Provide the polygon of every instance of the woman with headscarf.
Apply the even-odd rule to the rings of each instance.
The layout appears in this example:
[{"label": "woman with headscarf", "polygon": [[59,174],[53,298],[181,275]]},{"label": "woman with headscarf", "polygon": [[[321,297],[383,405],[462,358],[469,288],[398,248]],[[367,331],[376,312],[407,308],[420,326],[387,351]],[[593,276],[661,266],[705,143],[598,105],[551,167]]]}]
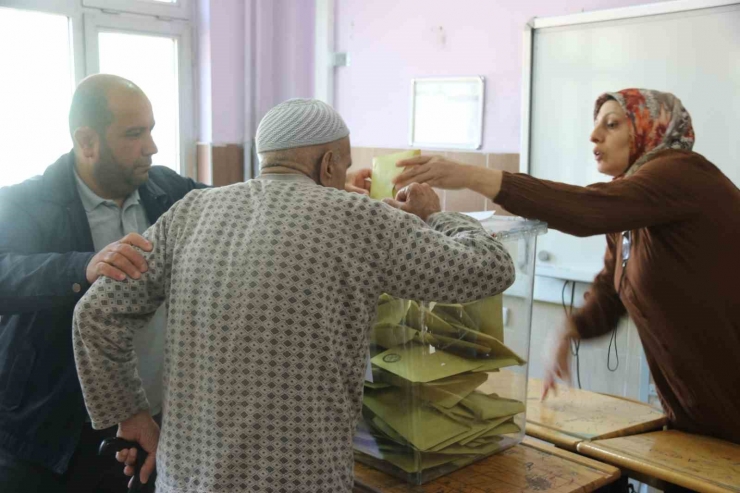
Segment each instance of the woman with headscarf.
[{"label": "woman with headscarf", "polygon": [[558,337],[545,377],[544,396],[554,387],[555,377],[570,379],[570,341],[602,336],[611,332],[626,312],[637,327],[662,405],[675,429],[711,435],[740,443],[740,371],[736,370],[740,349],[740,190],[716,167],[700,155],[691,151],[695,138],[689,114],[676,96],[651,90],[629,89],[600,96],[595,104],[595,125],[591,138],[599,171],[615,178],[610,182],[581,187],[537,179],[530,176],[459,164],[440,157],[421,157],[398,163],[407,168],[395,182],[399,188],[416,181],[447,189],[468,188],[489,197],[513,214],[546,221],[551,228],[577,236],[606,234],[607,246],[603,270],[596,276],[582,309],[571,316]]}]

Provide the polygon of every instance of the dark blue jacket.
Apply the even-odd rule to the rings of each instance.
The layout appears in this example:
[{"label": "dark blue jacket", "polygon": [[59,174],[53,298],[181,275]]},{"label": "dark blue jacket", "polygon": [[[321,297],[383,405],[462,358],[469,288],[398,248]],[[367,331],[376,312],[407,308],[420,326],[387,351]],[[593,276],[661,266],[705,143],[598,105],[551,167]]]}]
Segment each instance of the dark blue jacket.
[{"label": "dark blue jacket", "polygon": [[[44,174],[14,186],[0,189],[0,447],[19,458],[39,463],[60,474],[65,471],[77,444],[87,415],[76,371],[73,353],[71,324],[74,306],[89,287],[86,277],[86,266],[94,254],[93,242],[86,214],[77,190],[74,174],[74,153],[69,153],[47,168]],[[177,201],[193,189],[204,187],[164,167],[152,167],[149,180],[139,188],[140,198],[152,224]]]}]

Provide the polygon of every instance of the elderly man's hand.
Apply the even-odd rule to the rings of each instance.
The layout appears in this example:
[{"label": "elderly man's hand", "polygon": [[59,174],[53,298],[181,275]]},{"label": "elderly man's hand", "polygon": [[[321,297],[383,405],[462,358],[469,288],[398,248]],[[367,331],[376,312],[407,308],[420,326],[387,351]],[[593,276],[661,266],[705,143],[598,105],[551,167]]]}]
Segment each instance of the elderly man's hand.
[{"label": "elderly man's hand", "polygon": [[425,221],[431,215],[441,211],[439,198],[430,185],[414,183],[399,190],[395,199],[384,199],[384,202],[394,207],[417,216]]},{"label": "elderly man's hand", "polygon": [[87,280],[91,285],[99,276],[104,276],[121,281],[129,277],[133,279],[139,279],[141,275],[149,269],[142,254],[133,247],[135,246],[145,251],[151,251],[152,244],[140,235],[132,232],[120,240],[106,246],[91,259],[87,266],[86,275]]},{"label": "elderly man's hand", "polygon": [[371,185],[370,178],[372,173],[372,169],[361,169],[354,172],[348,172],[345,185],[345,190],[348,192],[359,193],[365,195],[369,194]]},{"label": "elderly man's hand", "polygon": [[[156,451],[157,451],[160,429],[148,411],[142,411],[119,424],[117,436],[126,440],[136,442],[147,452],[147,457],[141,468],[140,475],[140,480],[142,484],[146,484],[156,468]],[[135,469],[137,451],[136,447],[131,449],[124,449],[116,454],[116,459],[125,464],[124,470],[124,474],[128,476],[133,476]],[[129,481],[130,488],[133,481]]]}]

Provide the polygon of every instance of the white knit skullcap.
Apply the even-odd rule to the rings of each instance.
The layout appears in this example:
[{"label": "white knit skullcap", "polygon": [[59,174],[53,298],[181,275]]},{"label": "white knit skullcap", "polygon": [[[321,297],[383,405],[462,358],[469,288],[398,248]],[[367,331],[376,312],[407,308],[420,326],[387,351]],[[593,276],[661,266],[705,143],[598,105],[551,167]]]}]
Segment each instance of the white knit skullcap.
[{"label": "white knit skullcap", "polygon": [[315,99],[291,99],[280,104],[271,109],[260,122],[256,136],[256,147],[258,153],[323,144],[339,140],[349,135],[349,130],[340,115],[330,105]]}]

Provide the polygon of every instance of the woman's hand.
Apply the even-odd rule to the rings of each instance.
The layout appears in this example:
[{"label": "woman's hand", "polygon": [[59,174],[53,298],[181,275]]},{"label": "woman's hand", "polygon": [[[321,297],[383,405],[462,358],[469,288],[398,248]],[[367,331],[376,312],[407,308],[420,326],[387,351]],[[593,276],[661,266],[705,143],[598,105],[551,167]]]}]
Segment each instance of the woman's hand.
[{"label": "woman's hand", "polygon": [[568,383],[571,381],[571,345],[573,340],[577,338],[577,332],[571,320],[567,320],[565,329],[558,331],[550,355],[546,357],[545,372],[541,399],[545,400],[552,389],[553,395],[557,395],[557,391],[556,378]]},{"label": "woman's hand", "polygon": [[488,198],[495,199],[500,190],[502,181],[502,171],[484,167],[461,164],[439,156],[421,156],[398,162],[397,166],[407,168],[394,181],[396,188],[400,189],[412,183],[425,183],[433,187],[452,190],[466,188],[483,195]]},{"label": "woman's hand", "polygon": [[476,166],[464,165],[439,156],[422,156],[397,162],[397,166],[407,168],[394,181],[396,188],[400,189],[412,183],[426,183],[433,187],[445,189],[456,189],[467,188],[472,181],[472,176],[476,170]]}]

